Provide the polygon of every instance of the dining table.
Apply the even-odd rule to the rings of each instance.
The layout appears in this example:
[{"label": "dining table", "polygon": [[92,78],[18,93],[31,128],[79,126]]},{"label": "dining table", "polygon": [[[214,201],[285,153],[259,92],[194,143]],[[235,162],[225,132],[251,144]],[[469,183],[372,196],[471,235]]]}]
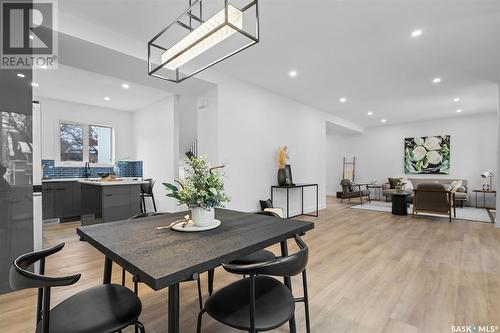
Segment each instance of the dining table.
[{"label": "dining table", "polygon": [[[315,223],[218,208],[215,212],[215,218],[221,221],[220,226],[214,229],[200,232],[189,232],[175,231],[168,227],[158,230],[157,227],[168,226],[173,222],[183,218],[188,212],[171,213],[136,219],[118,221],[92,225],[77,228],[77,234],[90,245],[105,255],[104,265],[103,284],[111,283],[112,264],[116,263],[155,291],[168,288],[168,333],[179,333],[179,310],[180,298],[179,283],[205,272],[215,269],[223,263],[227,263],[272,245],[280,243],[282,257],[288,255],[287,239],[300,235],[314,228]],[[296,332],[295,318],[289,320],[290,332]],[[284,284],[292,290],[291,277],[284,277]]]}]

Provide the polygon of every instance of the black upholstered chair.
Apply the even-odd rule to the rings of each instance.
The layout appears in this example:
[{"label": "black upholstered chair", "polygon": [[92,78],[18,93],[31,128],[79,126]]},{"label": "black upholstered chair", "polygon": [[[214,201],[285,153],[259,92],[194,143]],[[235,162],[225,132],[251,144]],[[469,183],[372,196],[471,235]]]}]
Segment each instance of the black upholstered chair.
[{"label": "black upholstered chair", "polygon": [[368,202],[371,202],[370,196],[370,192],[368,188],[364,189],[360,188],[363,186],[359,185],[353,185],[351,181],[347,179],[342,179],[341,181],[342,193],[341,203],[342,203],[344,199],[348,199],[350,203],[351,198],[358,198],[360,199],[360,203],[363,204],[363,197],[367,197],[368,198]]},{"label": "black upholstered chair", "polygon": [[[50,309],[51,288],[72,285],[80,279],[81,274],[59,277],[49,277],[44,275],[46,257],[58,252],[64,247],[64,242],[53,247],[23,255],[15,259],[10,269],[9,276],[10,287],[14,290],[33,288],[38,288],[37,314],[36,318],[37,324],[36,333],[101,333],[118,332],[133,324],[140,332],[145,333],[144,327],[138,320],[142,310],[141,300],[131,291],[123,286],[112,284],[106,284],[87,289],[72,296]],[[39,275],[27,269],[39,260],[40,264]]]},{"label": "black upholstered chair", "polygon": [[141,194],[140,192],[141,200],[141,210],[142,214],[147,212],[145,198],[151,198],[154,210],[154,212],[158,212],[157,211],[153,190],[156,180],[152,178],[148,178],[148,179],[143,180],[148,182],[149,183],[141,184]]},{"label": "black upholstered chair", "polygon": [[[210,296],[198,316],[197,332],[201,333],[202,317],[205,312],[217,321],[234,328],[252,333],[271,330],[280,327],[294,316],[295,302],[304,302],[305,308],[306,330],[310,332],[309,308],[307,286],[306,267],[308,260],[308,248],[299,236],[295,236],[296,242],[300,249],[298,252],[284,257],[278,257],[269,261],[252,264],[223,264],[224,269],[232,273],[250,276],[225,287]],[[288,287],[272,276],[289,277],[297,275],[302,273],[304,296],[296,299]]]},{"label": "black upholstered chair", "polygon": [[[203,304],[201,289],[201,283],[200,279],[199,274],[194,274],[190,279],[183,281],[197,281],[199,304],[200,309],[202,308]],[[143,218],[169,214],[171,213],[155,212],[150,212],[148,213],[142,213],[129,218],[129,220],[133,220]],[[134,284],[134,293],[138,296],[138,283],[141,282],[138,276],[132,276],[132,280]],[[122,286],[125,286],[125,281],[126,271],[122,267]],[[212,276],[212,286],[213,284],[213,274]],[[209,273],[209,282],[210,280],[210,271]]]}]

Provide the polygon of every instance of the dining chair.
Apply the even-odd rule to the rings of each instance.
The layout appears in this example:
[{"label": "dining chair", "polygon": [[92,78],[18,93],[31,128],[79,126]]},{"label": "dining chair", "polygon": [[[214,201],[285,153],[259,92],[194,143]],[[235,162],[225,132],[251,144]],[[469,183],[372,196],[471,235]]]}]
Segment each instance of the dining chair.
[{"label": "dining chair", "polygon": [[[216,320],[230,327],[252,333],[271,330],[280,327],[291,319],[294,315],[296,302],[303,302],[305,307],[306,332],[310,333],[310,324],[306,269],[308,258],[308,247],[298,235],[294,237],[300,251],[290,255],[276,258],[270,261],[253,264],[223,264],[224,269],[231,273],[250,276],[239,280],[219,290],[207,299],[204,307],[198,315],[197,332],[201,332],[203,314],[206,313]],[[284,284],[272,276],[289,277],[302,274],[304,297],[295,298],[290,289]]]},{"label": "dining chair", "polygon": [[[203,306],[203,301],[201,287],[201,283],[199,274],[194,274],[191,278],[182,282],[191,281],[197,281],[198,294],[198,298],[200,310]],[[158,212],[151,212],[147,213],[141,213],[130,218],[127,220],[132,220],[149,217],[163,215],[167,215],[172,213]],[[134,286],[134,293],[138,296],[138,283],[142,282],[138,276],[133,276],[132,279]],[[122,268],[122,286],[125,286],[126,269]],[[209,281],[210,279],[210,273],[209,275]],[[212,284],[213,286],[213,281]]]},{"label": "dining chair", "polygon": [[[251,264],[269,261],[276,257],[274,253],[268,250],[262,249],[245,256],[237,259],[231,262],[233,264]],[[208,271],[208,289],[209,297],[213,292],[214,276],[215,272],[213,269]],[[256,211],[255,214],[275,217],[280,218],[279,214],[269,211]]]},{"label": "dining chair", "polygon": [[154,210],[154,212],[158,212],[157,211],[153,190],[156,180],[153,178],[143,179],[149,183],[141,184],[141,191],[140,195],[141,199],[141,210],[142,214],[147,212],[145,198],[151,198]]},{"label": "dining chair", "polygon": [[[122,286],[114,284],[104,284],[84,290],[66,299],[50,310],[51,288],[73,285],[80,279],[81,274],[58,277],[45,276],[45,258],[60,251],[66,245],[62,243],[50,248],[25,254],[15,259],[10,268],[9,277],[10,286],[14,290],[37,288],[38,292],[36,322],[36,333],[98,333],[119,332],[123,329],[132,325],[142,333],[145,333],[145,328],[138,320],[142,310],[142,304],[139,298],[130,290]],[[28,268],[39,261],[39,274],[31,272]]]}]

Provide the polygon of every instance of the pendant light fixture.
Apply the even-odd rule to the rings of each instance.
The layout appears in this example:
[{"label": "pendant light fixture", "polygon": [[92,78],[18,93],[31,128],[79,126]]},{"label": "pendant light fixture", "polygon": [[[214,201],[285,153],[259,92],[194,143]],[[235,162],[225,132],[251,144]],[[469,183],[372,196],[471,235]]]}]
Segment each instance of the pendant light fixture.
[{"label": "pendant light fixture", "polygon": [[[224,7],[205,20],[202,14],[207,11],[202,0],[190,0],[188,7],[182,14],[159,33],[148,43],[148,75],[166,80],[178,83],[259,42],[259,27],[258,0],[251,1],[239,7],[235,4],[230,4],[228,0],[223,0]],[[169,33],[177,37],[169,41]],[[248,32],[248,27],[252,27],[253,32]],[[221,50],[214,50],[220,46]],[[179,33],[184,36],[179,38]]]}]

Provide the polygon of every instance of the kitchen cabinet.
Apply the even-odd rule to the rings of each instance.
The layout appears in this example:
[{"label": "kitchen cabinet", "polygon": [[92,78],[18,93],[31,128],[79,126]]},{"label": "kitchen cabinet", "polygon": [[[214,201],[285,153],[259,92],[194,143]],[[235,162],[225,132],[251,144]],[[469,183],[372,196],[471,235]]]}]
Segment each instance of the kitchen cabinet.
[{"label": "kitchen cabinet", "polygon": [[80,184],[76,181],[51,181],[51,182],[42,182],[42,213],[43,219],[53,219],[58,218],[62,221],[69,220],[75,217],[79,217],[81,214],[81,199]]},{"label": "kitchen cabinet", "polygon": [[82,224],[86,225],[104,222],[108,222],[127,219],[141,212],[140,203],[141,184],[146,183],[142,181],[124,182],[117,181],[111,182],[81,181]]}]

